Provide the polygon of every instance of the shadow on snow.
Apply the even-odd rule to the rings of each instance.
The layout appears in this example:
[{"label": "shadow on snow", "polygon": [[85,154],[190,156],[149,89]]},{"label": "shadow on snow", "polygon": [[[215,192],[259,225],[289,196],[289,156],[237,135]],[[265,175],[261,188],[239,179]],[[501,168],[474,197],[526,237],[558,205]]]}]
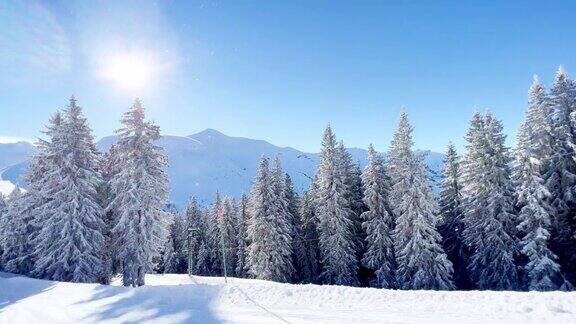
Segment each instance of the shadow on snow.
[{"label": "shadow on snow", "polygon": [[212,303],[219,293],[220,288],[216,286],[199,284],[189,284],[173,286],[144,286],[136,288],[109,286],[96,286],[91,298],[77,303],[88,307],[93,312],[88,314],[81,320],[88,321],[116,321],[124,323],[135,323],[145,321],[162,321],[197,323],[214,323],[223,322],[216,315],[212,308]]},{"label": "shadow on snow", "polygon": [[4,272],[0,272],[0,312],[2,312],[4,308],[19,301],[52,289],[57,282],[37,280],[30,280],[29,278],[14,274]]}]

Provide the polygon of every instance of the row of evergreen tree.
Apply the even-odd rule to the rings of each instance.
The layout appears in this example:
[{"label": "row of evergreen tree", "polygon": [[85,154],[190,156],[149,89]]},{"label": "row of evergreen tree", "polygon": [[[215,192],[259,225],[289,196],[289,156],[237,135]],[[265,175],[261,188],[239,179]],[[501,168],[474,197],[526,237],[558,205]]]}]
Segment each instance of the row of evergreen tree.
[{"label": "row of evergreen tree", "polygon": [[0,269],[39,278],[63,281],[108,283],[113,274],[122,273],[125,286],[139,286],[144,284],[144,275],[152,270],[166,236],[166,225],[165,208],[168,198],[168,183],[165,169],[167,160],[162,151],[154,142],[160,137],[159,128],[146,120],[141,103],[137,100],[121,120],[123,127],[117,131],[118,140],[105,155],[98,152],[90,128],[73,96],[66,109],[55,114],[50,120],[45,132],[46,138],[37,143],[38,153],[31,161],[26,175],[27,189],[24,193],[18,187],[5,199],[0,196]]},{"label": "row of evergreen tree", "polygon": [[402,113],[387,156],[380,155],[370,145],[368,165],[362,172],[328,125],[323,136],[320,163],[310,188],[299,196],[295,193],[289,176],[283,172],[279,160],[261,159],[251,193],[238,201],[228,197],[218,197],[211,207],[202,207],[193,199],[181,215],[168,207],[167,158],[154,141],[160,138],[159,127],[145,120],[144,111],[138,99],[122,119],[117,142],[104,154],[98,153],[88,124],[74,98],[65,110],[53,115],[45,132],[47,138],[38,142],[39,153],[32,159],[26,177],[29,186],[24,193],[18,188],[6,199],[0,199],[0,266],[2,270],[53,280],[108,283],[113,274],[122,274],[125,285],[135,286],[144,285],[144,273],[155,271],[250,277],[281,282],[303,282],[405,289],[570,290],[576,277],[576,154],[576,83],[560,68],[550,92],[536,79],[530,89],[526,117],[518,133],[517,148],[512,152],[505,144],[502,123],[489,112],[474,114],[466,137],[466,151],[461,159],[452,145],[446,151],[440,195],[436,197],[423,154],[413,149],[412,129],[406,113]]},{"label": "row of evergreen tree", "polygon": [[222,275],[224,263],[228,274],[284,282],[316,283],[406,289],[570,290],[576,277],[576,195],[576,164],[574,150],[576,146],[576,83],[560,68],[549,93],[536,77],[530,89],[526,117],[518,133],[517,147],[513,152],[506,146],[502,123],[489,112],[474,114],[466,137],[466,151],[461,159],[451,144],[445,155],[440,194],[436,197],[423,154],[413,149],[412,129],[406,113],[402,113],[387,156],[380,155],[370,145],[368,165],[362,173],[328,125],[323,136],[320,163],[310,189],[298,197],[294,191],[289,176],[283,173],[278,158],[272,164],[265,156],[261,160],[251,193],[237,202],[230,198],[218,198],[211,207],[202,210],[193,199],[182,218],[176,217],[170,232],[170,256],[165,271],[185,272],[188,264],[187,251],[191,250],[190,271],[204,275]]}]

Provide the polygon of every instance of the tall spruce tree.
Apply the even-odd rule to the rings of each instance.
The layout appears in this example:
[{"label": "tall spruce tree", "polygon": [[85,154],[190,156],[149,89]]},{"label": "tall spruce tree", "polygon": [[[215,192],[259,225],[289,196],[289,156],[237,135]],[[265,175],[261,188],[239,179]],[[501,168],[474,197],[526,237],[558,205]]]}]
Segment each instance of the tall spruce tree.
[{"label": "tall spruce tree", "polygon": [[286,204],[283,174],[278,163],[270,170],[268,158],[263,157],[260,161],[256,178],[253,187],[250,202],[250,215],[247,230],[249,242],[247,262],[249,271],[255,278],[283,282],[289,282],[294,271],[292,263],[292,241],[290,227],[290,219],[286,217],[285,210],[280,209]]},{"label": "tall spruce tree", "polygon": [[558,255],[560,264],[566,275],[572,282],[576,284],[576,242],[575,238],[576,222],[574,215],[576,211],[576,162],[574,158],[576,143],[576,127],[571,118],[576,110],[576,82],[570,78],[564,69],[560,67],[555,78],[550,95],[551,117],[551,132],[554,139],[549,167],[545,172],[546,185],[550,194],[550,204],[553,209],[551,240],[551,247],[553,252]]},{"label": "tall spruce tree", "polygon": [[21,254],[20,248],[24,245],[23,240],[28,239],[26,233],[21,229],[25,227],[21,217],[22,203],[23,194],[19,186],[16,186],[7,197],[6,208],[2,218],[2,224],[0,242],[2,246],[3,253],[0,257],[0,263],[4,271],[15,273],[27,274],[27,269],[22,269],[16,261]]},{"label": "tall spruce tree", "polygon": [[441,238],[436,229],[437,222],[436,209],[432,190],[422,156],[417,156],[412,150],[412,128],[409,123],[407,114],[402,111],[398,127],[394,135],[390,151],[394,162],[391,176],[395,181],[392,186],[393,207],[396,218],[396,224],[393,234],[396,255],[397,269],[396,276],[399,287],[403,289],[421,289],[450,290],[454,288],[452,281],[452,264],[448,259],[440,244]]},{"label": "tall spruce tree", "polygon": [[221,238],[221,234],[219,220],[222,207],[222,198],[219,192],[217,192],[214,200],[208,211],[206,222],[206,227],[207,249],[212,252],[209,255],[209,262],[211,271],[213,274],[223,276],[223,256],[222,254],[223,242]]},{"label": "tall spruce tree", "polygon": [[224,197],[221,202],[221,207],[218,209],[217,220],[220,236],[221,244],[221,252],[223,254],[223,262],[226,261],[226,264],[222,263],[222,268],[226,267],[226,274],[234,276],[237,262],[237,242],[238,238],[237,225],[237,211],[235,207],[236,203],[231,197]]},{"label": "tall spruce tree", "polygon": [[118,219],[112,231],[114,238],[114,244],[117,248],[117,256],[122,265],[123,282],[124,286],[141,286],[145,284],[145,274],[153,269],[153,259],[158,256],[166,235],[165,207],[168,199],[168,180],[166,172],[167,159],[160,147],[153,143],[160,138],[160,131],[159,127],[145,120],[145,112],[140,102],[137,98],[134,104],[121,120],[123,127],[117,131],[118,135],[118,166],[119,171],[111,180],[111,191],[113,198],[107,209],[114,211]]},{"label": "tall spruce tree", "polygon": [[7,204],[5,196],[1,193],[0,194],[0,271],[3,270],[2,257],[2,256],[4,252],[4,236],[6,235],[5,230],[7,229],[8,223],[7,225],[8,220],[6,216],[7,212]]},{"label": "tall spruce tree", "polygon": [[50,192],[49,188],[55,188],[61,185],[60,179],[57,175],[64,161],[64,154],[63,145],[66,144],[65,133],[65,121],[62,117],[61,112],[57,112],[50,120],[44,132],[48,139],[39,139],[36,144],[38,149],[36,154],[30,161],[25,177],[28,187],[25,198],[21,202],[22,208],[20,212],[20,217],[23,224],[26,224],[23,238],[27,241],[21,248],[19,262],[21,264],[20,268],[25,268],[27,272],[38,277],[44,276],[33,268],[38,254],[36,247],[41,244],[39,235],[41,230],[44,226],[44,222],[50,217],[52,210],[47,208],[47,204],[54,199],[53,192]]},{"label": "tall spruce tree", "polygon": [[466,245],[463,240],[463,233],[464,227],[462,205],[462,190],[460,180],[461,174],[459,157],[452,143],[448,147],[444,157],[443,163],[441,193],[440,191],[439,199],[441,222],[438,229],[442,237],[442,244],[445,251],[454,268],[454,273],[453,277],[455,285],[459,289],[470,289],[471,285],[467,270],[468,250]]},{"label": "tall spruce tree", "polygon": [[186,239],[186,250],[188,251],[186,259],[186,263],[187,269],[191,271],[194,274],[198,274],[196,271],[196,266],[199,260],[200,246],[203,234],[204,236],[203,229],[202,212],[198,205],[196,198],[192,197],[189,201],[184,212]]},{"label": "tall spruce tree", "polygon": [[[99,282],[103,284],[109,284],[113,276],[121,272],[121,264],[117,257],[116,248],[114,245],[114,240],[112,234],[112,230],[116,223],[117,217],[113,210],[109,209],[105,209],[105,213],[103,219],[104,225],[103,232],[104,240],[101,252],[102,266],[102,270],[100,275]],[[112,198],[110,182],[113,177],[119,173],[118,165],[119,157],[118,146],[114,144],[102,155],[100,170],[102,174],[103,181],[99,189],[100,204],[105,207],[110,204]]]},{"label": "tall spruce tree", "polygon": [[346,168],[336,143],[336,139],[330,126],[327,126],[323,136],[321,156],[316,178],[315,200],[322,268],[322,279],[324,283],[342,285],[358,285],[358,262],[356,254],[358,250],[356,232],[356,224],[346,180]]},{"label": "tall spruce tree", "polygon": [[169,213],[170,219],[167,237],[163,252],[163,264],[162,268],[164,273],[186,273],[187,269],[187,238],[187,225],[186,218],[178,214],[175,208],[171,208]]},{"label": "tall spruce tree", "polygon": [[517,203],[520,211],[518,228],[522,238],[520,242],[521,251],[528,261],[523,267],[528,278],[528,289],[541,291],[554,290],[558,289],[564,285],[565,281],[560,271],[556,256],[549,248],[551,217],[551,208],[549,204],[550,193],[546,187],[543,179],[544,169],[550,157],[549,141],[551,129],[547,115],[549,107],[548,99],[543,86],[536,77],[530,89],[528,107],[525,120],[518,133],[514,177],[517,184]]},{"label": "tall spruce tree", "polygon": [[168,228],[165,242],[162,248],[161,255],[161,259],[159,263],[156,267],[155,271],[161,273],[177,273],[176,270],[178,267],[178,260],[177,253],[175,247],[175,237],[177,237],[176,233],[178,225],[177,221],[173,215],[167,215],[166,219],[167,217]]},{"label": "tall spruce tree", "polygon": [[356,255],[357,259],[361,259],[364,251],[364,243],[366,235],[362,228],[362,220],[360,215],[364,212],[366,208],[363,202],[363,192],[361,174],[362,173],[358,165],[353,163],[351,154],[346,149],[343,141],[340,141],[337,147],[337,154],[345,186],[345,197],[349,204],[351,212],[350,217],[354,224],[354,232],[353,236],[356,249]]},{"label": "tall spruce tree", "polygon": [[46,183],[51,185],[41,189],[43,197],[52,197],[42,208],[42,227],[38,235],[35,252],[37,257],[33,272],[36,276],[52,280],[82,282],[94,282],[98,281],[102,268],[101,252],[104,239],[102,232],[104,227],[103,218],[104,212],[99,200],[98,191],[102,178],[98,170],[99,164],[99,156],[87,121],[82,115],[82,110],[77,104],[73,96],[64,112],[61,141],[51,143],[51,150],[60,155],[56,168],[46,175]]},{"label": "tall spruce tree", "polygon": [[304,277],[303,268],[307,267],[306,252],[306,248],[303,236],[300,216],[299,215],[299,198],[294,190],[292,181],[290,176],[286,173],[284,177],[285,183],[286,197],[288,202],[287,209],[290,218],[292,231],[292,263],[294,267],[294,276],[293,281],[298,282],[302,282]]},{"label": "tall spruce tree", "polygon": [[247,195],[243,194],[240,200],[237,205],[238,213],[237,225],[238,233],[237,237],[236,266],[235,272],[237,276],[243,278],[247,276],[246,268],[246,257],[248,241],[247,240],[247,224],[249,216],[248,213],[249,204],[249,200]]},{"label": "tall spruce tree", "polygon": [[484,118],[479,112],[475,112],[471,118],[470,125],[465,138],[467,142],[465,154],[461,162],[461,191],[463,196],[462,205],[462,209],[464,213],[464,228],[463,235],[465,239],[465,243],[470,247],[472,251],[481,240],[481,231],[476,229],[477,223],[482,219],[484,206],[480,206],[486,198],[486,188],[482,187],[483,173],[486,166],[486,142],[484,138],[485,128]]},{"label": "tall spruce tree", "polygon": [[392,238],[392,232],[394,224],[388,203],[389,185],[386,173],[383,159],[374,149],[371,144],[368,149],[368,165],[362,175],[362,182],[364,190],[364,203],[369,209],[360,215],[364,221],[362,225],[367,234],[366,241],[366,248],[362,261],[365,266],[375,272],[375,277],[371,282],[371,286],[385,288],[396,288],[395,273],[395,267],[394,246]]},{"label": "tall spruce tree", "polygon": [[285,259],[285,275],[288,282],[292,281],[295,272],[293,260],[293,253],[294,225],[293,214],[295,206],[290,205],[295,202],[290,199],[295,199],[294,193],[291,189],[287,187],[288,183],[284,172],[282,168],[279,156],[277,155],[271,168],[271,179],[275,200],[275,214],[276,226],[283,240],[278,242],[277,253],[280,253]]},{"label": "tall spruce tree", "polygon": [[24,274],[31,275],[37,255],[35,249],[38,239],[39,230],[42,226],[43,218],[48,213],[44,213],[45,204],[53,198],[45,189],[60,184],[59,180],[51,176],[59,167],[62,156],[61,152],[52,148],[62,144],[63,133],[63,120],[59,111],[50,120],[44,133],[48,136],[47,140],[39,139],[37,143],[38,150],[31,160],[25,174],[25,179],[28,185],[26,194],[19,196],[16,203],[11,206],[9,216],[7,209],[5,219],[11,222],[6,224],[5,232],[10,232],[10,236],[5,238],[6,244],[13,244],[5,256],[5,266],[7,271]]},{"label": "tall spruce tree", "polygon": [[59,111],[50,120],[44,133],[48,136],[47,140],[39,139],[37,143],[38,152],[31,160],[25,175],[25,179],[28,185],[28,191],[18,199],[18,203],[11,208],[12,213],[10,217],[14,230],[9,241],[15,244],[10,254],[12,259],[6,261],[7,270],[13,272],[33,275],[34,265],[37,255],[35,249],[38,242],[38,235],[45,217],[49,212],[45,212],[46,203],[52,200],[52,196],[46,189],[60,185],[60,179],[53,176],[61,166],[63,157],[62,150],[56,148],[61,148],[63,141],[63,133],[64,121]]},{"label": "tall spruce tree", "polygon": [[217,274],[213,268],[215,261],[213,260],[218,258],[217,247],[213,248],[208,233],[208,227],[209,223],[214,223],[211,218],[211,212],[207,209],[201,209],[199,216],[198,236],[197,237],[198,246],[192,260],[193,264],[191,269],[194,274],[203,275],[208,275]]},{"label": "tall spruce tree", "polygon": [[465,242],[472,251],[468,267],[469,273],[477,288],[499,290],[518,289],[518,276],[515,258],[517,252],[516,231],[516,219],[514,213],[513,202],[514,194],[510,176],[510,160],[508,149],[504,145],[505,137],[502,133],[502,124],[489,113],[484,117],[477,112],[473,117],[467,136],[467,151],[462,164],[462,186],[465,229],[463,233]]},{"label": "tall spruce tree", "polygon": [[300,281],[304,283],[315,283],[319,282],[320,270],[320,254],[318,240],[317,224],[315,214],[314,195],[309,191],[307,191],[302,194],[300,201],[299,216],[300,214],[300,229],[302,237],[302,241],[304,248],[305,257],[303,259],[303,263],[300,268]]}]

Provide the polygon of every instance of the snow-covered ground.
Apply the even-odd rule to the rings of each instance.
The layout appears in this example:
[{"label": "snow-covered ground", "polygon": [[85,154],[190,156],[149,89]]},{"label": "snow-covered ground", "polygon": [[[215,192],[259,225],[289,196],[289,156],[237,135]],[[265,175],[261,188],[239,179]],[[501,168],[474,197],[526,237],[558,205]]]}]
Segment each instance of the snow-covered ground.
[{"label": "snow-covered ground", "polygon": [[111,286],[43,281],[0,273],[0,323],[93,323],[97,322],[120,323],[132,322],[177,323],[185,322],[196,323],[228,322],[233,323],[469,323],[576,323],[576,293],[553,292],[549,293],[525,292],[459,292],[399,291],[331,286],[278,284],[264,281],[232,278],[224,285],[223,278],[189,277],[185,275],[147,275],[147,286],[136,289],[121,287],[117,281]]}]

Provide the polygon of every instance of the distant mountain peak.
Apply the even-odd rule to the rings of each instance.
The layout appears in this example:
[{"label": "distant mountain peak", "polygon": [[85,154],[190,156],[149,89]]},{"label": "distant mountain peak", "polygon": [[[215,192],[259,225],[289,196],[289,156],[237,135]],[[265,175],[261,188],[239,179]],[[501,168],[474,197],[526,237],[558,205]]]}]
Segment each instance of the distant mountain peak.
[{"label": "distant mountain peak", "polygon": [[204,130],[195,134],[188,136],[189,137],[230,137],[226,135],[217,130],[210,128],[208,128]]}]

